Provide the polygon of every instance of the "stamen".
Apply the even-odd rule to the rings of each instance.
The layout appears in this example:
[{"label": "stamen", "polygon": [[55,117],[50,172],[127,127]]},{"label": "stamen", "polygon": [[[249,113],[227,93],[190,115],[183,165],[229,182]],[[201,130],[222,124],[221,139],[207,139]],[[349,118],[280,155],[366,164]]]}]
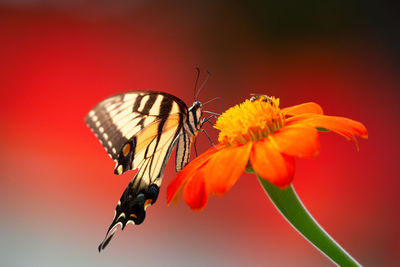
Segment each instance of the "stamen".
[{"label": "stamen", "polygon": [[256,99],[247,100],[241,104],[233,107],[229,109],[218,118],[215,127],[221,131],[218,138],[219,142],[225,143],[227,145],[231,145],[240,143],[243,144],[252,141],[257,141],[268,136],[268,135],[273,133],[280,128],[281,128],[284,122],[284,117],[279,108],[279,99],[272,97],[267,99],[263,96],[261,96]]}]

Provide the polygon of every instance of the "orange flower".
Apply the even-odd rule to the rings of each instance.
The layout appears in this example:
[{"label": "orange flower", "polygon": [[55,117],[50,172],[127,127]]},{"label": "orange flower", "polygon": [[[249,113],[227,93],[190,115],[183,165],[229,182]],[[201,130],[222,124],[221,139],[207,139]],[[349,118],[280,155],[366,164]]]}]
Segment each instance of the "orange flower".
[{"label": "orange flower", "polygon": [[282,109],[279,108],[279,99],[272,97],[261,96],[255,97],[229,109],[219,117],[214,127],[220,130],[218,139],[219,143],[195,159],[186,166],[169,185],[167,189],[167,203],[177,198],[183,186],[183,199],[194,210],[202,210],[206,205],[210,194],[222,196],[233,186],[246,168],[251,168],[264,179],[281,188],[289,186],[293,179],[294,173],[294,158],[311,158],[318,155],[320,148],[318,136],[318,130],[329,130],[339,134],[350,140],[356,142],[355,135],[365,138],[369,136],[364,125],[356,121],[342,117],[330,116],[323,115],[322,108],[316,103],[306,103]]}]

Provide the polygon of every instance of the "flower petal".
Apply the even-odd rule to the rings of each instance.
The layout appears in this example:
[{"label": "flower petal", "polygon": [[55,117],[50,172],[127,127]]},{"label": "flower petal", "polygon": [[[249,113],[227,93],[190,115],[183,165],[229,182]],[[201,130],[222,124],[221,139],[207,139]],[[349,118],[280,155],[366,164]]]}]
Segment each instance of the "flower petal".
[{"label": "flower petal", "polygon": [[363,124],[361,123],[347,118],[335,116],[329,116],[313,114],[303,114],[305,115],[300,115],[289,118],[285,121],[288,125],[292,124],[299,123],[317,128],[322,128],[330,130],[339,134],[351,140],[355,141],[354,135],[357,135],[363,138],[368,138],[368,134],[367,130]]},{"label": "flower petal", "polygon": [[271,137],[271,141],[275,142],[276,146],[280,152],[288,155],[297,157],[302,158],[310,158],[314,157],[318,155],[320,149],[320,145],[318,137],[318,131],[314,127],[299,125],[296,124],[283,127],[274,133]]},{"label": "flower petal", "polygon": [[286,155],[280,153],[277,148],[275,144],[267,137],[257,142],[254,142],[252,150],[250,154],[250,161],[254,171],[262,177],[275,185],[279,187],[285,187],[289,185],[293,179],[294,173],[294,161],[293,157]]},{"label": "flower petal", "polygon": [[186,184],[183,189],[183,198],[185,202],[189,205],[191,209],[195,211],[199,211],[205,207],[208,201],[208,192],[204,178],[205,173],[201,170],[199,170],[194,174],[193,178],[189,180]]},{"label": "flower petal", "polygon": [[224,195],[236,182],[246,168],[248,162],[251,149],[252,145],[252,141],[244,145],[237,145],[225,148],[212,155],[211,158],[204,168],[204,172],[206,173],[206,180],[207,188],[213,193],[220,196]]},{"label": "flower petal", "polygon": [[322,110],[321,106],[313,102],[307,102],[309,103],[305,103],[298,105],[281,109],[281,110],[284,115],[291,116],[308,113],[323,114],[323,110]]},{"label": "flower petal", "polygon": [[170,183],[167,188],[167,201],[168,205],[175,197],[177,197],[179,192],[181,188],[184,183],[192,178],[198,171],[210,158],[210,156],[218,151],[218,149],[222,149],[223,145],[219,144],[215,147],[211,148],[192,161],[187,165],[178,173],[177,177],[173,179]]}]

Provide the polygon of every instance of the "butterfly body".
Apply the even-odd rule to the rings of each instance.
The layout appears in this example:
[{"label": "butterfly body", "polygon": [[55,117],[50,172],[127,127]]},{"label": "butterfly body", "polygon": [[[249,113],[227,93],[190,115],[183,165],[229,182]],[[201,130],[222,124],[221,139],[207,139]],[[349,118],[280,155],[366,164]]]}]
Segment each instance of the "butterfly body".
[{"label": "butterfly body", "polygon": [[138,224],[142,223],[145,217],[147,207],[155,203],[157,199],[166,164],[175,145],[177,145],[175,167],[178,172],[189,162],[191,145],[203,123],[202,116],[202,104],[196,100],[189,109],[184,102],[178,98],[167,93],[152,91],[134,91],[115,95],[103,100],[90,111],[84,120],[98,138],[111,158],[116,161],[114,173],[119,175],[129,170],[139,169],[123,193],[115,209],[115,215],[104,240],[99,247],[99,251],[105,248],[119,226],[123,229],[129,223]]}]

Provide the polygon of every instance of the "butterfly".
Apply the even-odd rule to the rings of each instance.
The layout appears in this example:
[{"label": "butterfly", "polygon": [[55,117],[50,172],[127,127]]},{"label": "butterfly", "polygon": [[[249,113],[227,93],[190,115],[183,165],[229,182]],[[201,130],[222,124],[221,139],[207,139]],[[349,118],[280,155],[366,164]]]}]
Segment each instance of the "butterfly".
[{"label": "butterfly", "polygon": [[[123,229],[130,223],[138,225],[144,221],[147,207],[155,203],[157,199],[166,164],[173,149],[176,144],[176,155],[175,166],[177,173],[189,162],[191,146],[202,126],[211,117],[203,118],[202,103],[196,100],[189,108],[180,98],[167,93],[155,91],[132,91],[114,95],[105,99],[99,103],[86,115],[85,122],[100,141],[111,158],[117,162],[113,173],[120,175],[130,170],[138,169],[136,174],[125,189],[115,209],[115,215],[103,241],[98,248],[99,252],[107,246],[119,226]],[[207,78],[197,93],[195,99],[208,78]]]}]

